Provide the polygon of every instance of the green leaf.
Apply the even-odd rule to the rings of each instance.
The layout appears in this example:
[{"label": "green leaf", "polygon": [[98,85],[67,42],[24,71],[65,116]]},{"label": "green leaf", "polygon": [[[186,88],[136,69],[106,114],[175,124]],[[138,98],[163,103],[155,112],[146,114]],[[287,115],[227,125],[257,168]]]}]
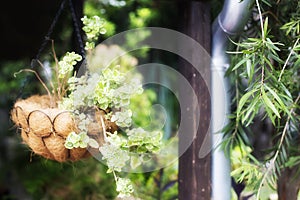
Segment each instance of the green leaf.
[{"label": "green leaf", "polygon": [[259,99],[257,97],[253,99],[250,104],[245,110],[246,111],[247,111],[245,115],[243,116],[242,123],[243,125],[247,120],[247,124],[246,122],[245,126],[249,126],[253,120],[256,114],[259,107],[260,107],[259,103]]},{"label": "green leaf", "polygon": [[289,111],[285,105],[282,100],[277,94],[274,90],[266,85],[263,86],[269,91],[279,104],[282,110],[283,110],[287,113],[289,113]]},{"label": "green leaf", "polygon": [[275,124],[276,115],[274,115],[274,114],[270,108],[269,107],[265,107],[265,110],[273,125],[274,124]]},{"label": "green leaf", "polygon": [[285,163],[285,167],[292,167],[298,164],[300,164],[300,156],[291,156],[287,162]]},{"label": "green leaf", "polygon": [[280,45],[284,45],[280,43],[276,43],[272,42],[270,38],[266,38],[267,44],[270,50],[275,53],[275,51],[273,50],[279,51],[281,50],[274,44]]},{"label": "green leaf", "polygon": [[273,65],[267,57],[263,56],[263,61],[267,63],[267,66],[271,68],[273,71]]},{"label": "green leaf", "polygon": [[243,59],[236,64],[233,68],[232,71],[233,71],[237,70],[240,66],[247,62],[248,60],[249,59],[245,58]]},{"label": "green leaf", "polygon": [[263,28],[264,30],[264,32],[265,38],[268,32],[268,17],[266,17]]},{"label": "green leaf", "polygon": [[237,114],[237,116],[240,116],[241,112],[242,109],[249,99],[256,91],[257,90],[252,90],[248,92],[242,96],[238,103]]},{"label": "green leaf", "polygon": [[253,73],[251,61],[250,59],[247,59],[246,63],[246,67],[247,75],[248,76],[251,81],[252,79],[252,75]]},{"label": "green leaf", "polygon": [[271,109],[274,114],[279,118],[281,118],[281,117],[278,111],[272,102],[268,97],[264,90],[262,90],[262,95],[263,101],[266,106]]}]

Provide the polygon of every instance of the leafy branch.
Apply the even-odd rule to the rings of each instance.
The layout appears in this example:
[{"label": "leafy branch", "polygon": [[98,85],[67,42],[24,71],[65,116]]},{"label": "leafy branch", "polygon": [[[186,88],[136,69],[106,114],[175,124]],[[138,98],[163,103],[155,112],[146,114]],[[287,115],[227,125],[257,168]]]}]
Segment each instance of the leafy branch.
[{"label": "leafy branch", "polygon": [[[288,116],[288,117],[285,123],[283,131],[281,135],[279,143],[276,149],[275,155],[273,157],[269,163],[269,165],[267,168],[267,170],[264,175],[260,183],[257,194],[258,198],[260,195],[261,189],[263,185],[266,181],[267,178],[274,168],[276,164],[276,162],[280,153],[282,149],[283,143],[284,145],[284,141],[286,138],[287,133],[288,135],[288,128],[291,122],[291,117],[294,113],[295,115],[295,108],[293,108],[290,110],[291,116]],[[300,99],[300,92],[297,98],[294,103],[294,105],[297,105]],[[280,168],[278,169],[279,173],[280,173]]]},{"label": "leafy branch", "polygon": [[[262,187],[267,183],[272,189],[280,175],[283,168],[286,167],[286,162],[289,161],[289,166],[294,166],[295,163],[299,162],[297,153],[291,151],[295,142],[295,136],[294,132],[298,130],[294,124],[298,122],[297,105],[300,99],[299,90],[299,78],[298,76],[300,64],[299,47],[299,37],[295,36],[298,27],[293,23],[289,23],[284,24],[281,30],[286,30],[286,34],[290,34],[293,41],[292,45],[288,43],[273,42],[274,37],[268,27],[269,19],[263,16],[261,10],[258,0],[256,0],[260,22],[261,36],[256,38],[247,38],[238,43],[234,43],[237,47],[232,60],[234,64],[227,70],[227,75],[234,80],[234,87],[235,97],[232,104],[233,112],[229,117],[231,121],[223,130],[228,136],[224,142],[223,146],[230,149],[231,157],[238,150],[235,148],[244,149],[249,146],[251,150],[242,157],[233,161],[233,169],[232,174],[238,182],[245,182],[253,189],[257,192],[257,199],[260,198]],[[256,120],[261,120],[263,119],[269,119],[276,132],[271,140],[272,144],[266,151],[262,157],[258,158],[253,156],[253,144],[250,136],[258,133],[251,133],[251,128]],[[289,45],[292,47],[285,49],[285,45]],[[289,159],[290,156],[298,159]],[[296,15],[291,19],[295,20]]]}]

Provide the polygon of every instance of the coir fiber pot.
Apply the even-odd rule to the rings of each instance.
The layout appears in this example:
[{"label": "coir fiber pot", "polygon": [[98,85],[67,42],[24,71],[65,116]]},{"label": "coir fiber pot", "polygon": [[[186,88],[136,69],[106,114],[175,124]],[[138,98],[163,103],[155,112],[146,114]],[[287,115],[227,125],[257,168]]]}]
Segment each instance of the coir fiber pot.
[{"label": "coir fiber pot", "polygon": [[[67,149],[64,145],[66,139],[70,132],[78,132],[78,128],[75,120],[72,114],[68,111],[62,110],[56,107],[51,107],[50,97],[46,95],[38,96],[40,95],[35,95],[23,100],[18,100],[15,104],[11,112],[11,116],[13,121],[21,131],[21,136],[24,142],[31,148],[34,153],[42,156],[48,159],[55,160],[59,162],[71,161],[75,161],[91,156],[87,148],[79,148]],[[94,114],[95,121],[88,126],[88,135],[97,140],[100,146],[103,141],[103,133],[100,118],[102,118],[104,122],[106,131],[112,132],[116,130],[117,126],[113,123],[105,119],[103,110],[96,110]]]}]

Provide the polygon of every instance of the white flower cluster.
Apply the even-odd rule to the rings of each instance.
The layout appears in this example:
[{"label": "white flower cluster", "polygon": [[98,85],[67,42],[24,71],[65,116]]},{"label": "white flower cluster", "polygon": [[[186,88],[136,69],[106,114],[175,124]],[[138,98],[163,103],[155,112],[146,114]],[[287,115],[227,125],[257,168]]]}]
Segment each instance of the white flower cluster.
[{"label": "white flower cluster", "polygon": [[[75,117],[78,122],[78,127],[82,133],[88,134],[88,126],[91,121],[84,113],[80,112],[83,109],[96,106],[104,110],[108,108],[113,109],[117,109],[117,111],[108,114],[107,117],[111,117],[111,121],[116,123],[120,127],[130,127],[132,122],[132,111],[128,108],[131,96],[137,93],[142,93],[142,86],[138,81],[134,79],[128,83],[126,82],[125,75],[119,71],[119,65],[111,68],[107,68],[102,71],[100,75],[96,73],[89,75],[87,74],[78,78],[79,77],[71,77],[68,81],[70,94],[67,98],[63,98],[59,105],[60,108],[73,111]],[[69,148],[78,147],[77,142],[80,142],[79,147],[84,148],[87,146],[87,140],[80,140],[75,137],[73,133],[66,142],[66,147]],[[73,56],[75,54],[69,54]]]},{"label": "white flower cluster", "polygon": [[114,133],[111,133],[107,132],[107,135],[110,136],[106,138],[106,142],[107,142],[116,146],[120,147],[120,148],[126,143],[126,139],[124,137],[120,137],[117,132],[116,130]]},{"label": "white flower cluster", "polygon": [[82,60],[82,56],[73,52],[67,52],[66,54],[61,61],[58,62],[58,68],[59,78],[63,78],[73,70],[73,66],[76,65],[77,61],[81,61]]},{"label": "white flower cluster", "polygon": [[77,120],[78,118],[78,125],[77,125],[80,130],[81,131],[87,133],[88,129],[89,128],[87,128],[90,123],[90,119],[83,113],[77,114],[79,113],[75,113],[76,115]]},{"label": "white flower cluster", "polygon": [[117,109],[117,111],[111,114],[111,121],[116,122],[117,125],[121,127],[130,127],[132,122],[132,112],[129,108],[130,99],[133,95],[142,93],[143,91],[141,83],[138,79],[133,79],[126,83],[125,74],[119,71],[119,66],[116,66],[112,68],[107,68],[102,71],[100,75],[96,73],[89,76],[86,75],[79,78],[75,77],[70,78],[68,82],[69,84],[69,89],[71,92],[67,98],[63,98],[63,101],[59,104],[60,108],[68,110],[79,110],[83,107],[90,107],[97,106],[101,109],[105,110],[108,108],[113,109]]}]

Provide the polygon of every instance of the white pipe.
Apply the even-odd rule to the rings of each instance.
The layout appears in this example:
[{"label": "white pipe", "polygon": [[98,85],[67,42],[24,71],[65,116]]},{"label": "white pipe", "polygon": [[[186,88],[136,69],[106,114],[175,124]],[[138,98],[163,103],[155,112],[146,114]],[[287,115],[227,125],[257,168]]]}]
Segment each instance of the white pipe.
[{"label": "white pipe", "polygon": [[248,19],[251,12],[251,8],[253,4],[253,0],[225,0],[223,8],[217,19],[215,21],[213,25],[212,38],[212,55],[211,78],[211,84],[212,90],[211,94],[212,102],[211,101],[212,109],[211,108],[212,116],[212,122],[211,131],[213,135],[212,140],[214,148],[212,158],[212,200],[231,200],[231,193],[230,160],[226,157],[224,152],[219,145],[223,141],[224,133],[220,132],[224,126],[228,123],[228,116],[230,109],[230,102],[229,83],[227,78],[225,78],[225,73],[229,66],[229,59],[226,53],[228,47],[229,37],[238,35],[238,34],[244,27]]}]

